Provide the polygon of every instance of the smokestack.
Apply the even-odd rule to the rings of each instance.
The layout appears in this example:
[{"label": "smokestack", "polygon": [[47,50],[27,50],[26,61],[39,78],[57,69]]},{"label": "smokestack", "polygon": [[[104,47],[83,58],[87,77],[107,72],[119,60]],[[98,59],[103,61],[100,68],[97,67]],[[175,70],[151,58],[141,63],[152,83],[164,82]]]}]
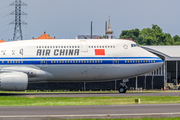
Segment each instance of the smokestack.
[{"label": "smokestack", "polygon": [[92,20],[91,22],[91,40],[92,38]]}]

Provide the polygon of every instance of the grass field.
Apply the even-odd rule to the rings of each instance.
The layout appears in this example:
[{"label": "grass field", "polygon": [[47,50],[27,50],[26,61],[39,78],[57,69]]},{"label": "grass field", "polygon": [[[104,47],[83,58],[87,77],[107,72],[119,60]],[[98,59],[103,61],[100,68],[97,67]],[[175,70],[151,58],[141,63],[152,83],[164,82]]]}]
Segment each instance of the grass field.
[{"label": "grass field", "polygon": [[180,97],[178,96],[142,96],[136,97],[138,96],[128,97],[22,97],[4,96],[0,96],[0,106],[50,106],[69,105],[113,105],[132,104],[136,104],[134,99],[136,98],[140,98],[141,100],[141,104],[156,104],[175,103],[180,103]]}]

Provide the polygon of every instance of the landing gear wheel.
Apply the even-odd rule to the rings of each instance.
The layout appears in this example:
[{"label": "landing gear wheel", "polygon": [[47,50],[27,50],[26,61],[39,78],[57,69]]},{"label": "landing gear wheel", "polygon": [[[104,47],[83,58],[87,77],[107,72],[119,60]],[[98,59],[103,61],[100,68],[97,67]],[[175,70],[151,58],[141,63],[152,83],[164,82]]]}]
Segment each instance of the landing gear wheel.
[{"label": "landing gear wheel", "polygon": [[120,87],[119,89],[119,93],[126,93],[126,89],[124,87]]}]

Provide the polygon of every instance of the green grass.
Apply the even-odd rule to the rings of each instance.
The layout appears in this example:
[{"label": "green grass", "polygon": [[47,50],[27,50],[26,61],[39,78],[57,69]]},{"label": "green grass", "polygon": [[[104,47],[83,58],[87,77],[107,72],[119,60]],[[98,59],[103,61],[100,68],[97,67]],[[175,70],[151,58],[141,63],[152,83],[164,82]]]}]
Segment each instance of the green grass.
[{"label": "green grass", "polygon": [[[180,120],[180,117],[175,117],[177,118],[143,118],[135,119],[137,118],[129,119],[107,119],[110,120]],[[77,120],[105,120],[103,119],[74,119]],[[62,120],[61,118],[60,120]]]},{"label": "green grass", "polygon": [[136,97],[138,96],[128,97],[20,97],[4,96],[0,96],[0,106],[50,106],[75,105],[113,105],[132,104],[136,104],[134,101],[135,98],[140,98],[141,100],[141,104],[154,104],[180,103],[180,97],[178,96],[142,96]]}]

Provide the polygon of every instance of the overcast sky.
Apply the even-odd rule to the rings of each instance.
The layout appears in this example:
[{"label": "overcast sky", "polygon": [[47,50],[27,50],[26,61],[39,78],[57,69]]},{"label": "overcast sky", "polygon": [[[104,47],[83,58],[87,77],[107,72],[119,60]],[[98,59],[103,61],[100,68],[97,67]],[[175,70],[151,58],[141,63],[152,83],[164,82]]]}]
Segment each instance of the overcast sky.
[{"label": "overcast sky", "polygon": [[[173,36],[176,35],[180,35],[180,0],[21,0],[29,5],[25,7],[21,9],[29,15],[22,17],[23,21],[27,22],[28,24],[22,27],[23,35],[24,39],[30,39],[33,37],[39,37],[45,31],[53,37],[64,39],[73,39],[79,35],[90,35],[90,22],[93,21],[93,35],[104,35],[105,31],[105,21],[108,21],[109,14],[111,18],[111,26],[115,37],[118,38],[122,30],[128,30],[137,28],[141,30],[143,28],[151,27],[153,23],[156,24],[162,28],[165,33],[169,33]],[[9,14],[15,9],[14,6],[8,6],[16,0],[1,0],[0,9],[0,39],[8,40],[13,38],[14,25],[7,25],[14,20],[14,16]]]}]

